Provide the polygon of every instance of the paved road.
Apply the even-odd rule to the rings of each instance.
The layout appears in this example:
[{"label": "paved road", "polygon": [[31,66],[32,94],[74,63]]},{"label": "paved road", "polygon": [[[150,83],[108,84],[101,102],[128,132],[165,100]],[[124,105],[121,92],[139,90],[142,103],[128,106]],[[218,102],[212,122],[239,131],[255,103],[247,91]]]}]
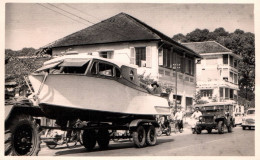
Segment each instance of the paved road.
[{"label": "paved road", "polygon": [[132,142],[128,141],[122,142],[111,142],[108,150],[99,150],[97,146],[92,152],[87,152],[84,147],[78,146],[72,149],[67,149],[65,145],[64,146],[60,146],[55,149],[51,150],[46,147],[42,148],[41,153],[40,151],[39,156],[255,156],[255,130],[242,130],[241,127],[236,127],[232,133],[218,134],[217,131],[212,131],[212,134],[207,134],[207,132],[203,132],[199,135],[191,134],[190,131],[186,131],[183,133],[172,134],[171,136],[162,136],[158,138],[158,143],[156,146],[141,148],[135,148]]}]

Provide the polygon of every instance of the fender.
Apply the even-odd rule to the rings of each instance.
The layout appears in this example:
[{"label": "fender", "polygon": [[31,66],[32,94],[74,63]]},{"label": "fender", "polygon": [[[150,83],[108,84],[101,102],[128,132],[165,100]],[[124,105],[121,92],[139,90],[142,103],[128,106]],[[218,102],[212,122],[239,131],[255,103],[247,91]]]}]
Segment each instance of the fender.
[{"label": "fender", "polygon": [[141,119],[136,119],[132,121],[131,121],[129,125],[129,130],[132,131],[136,129],[136,126],[137,128],[140,124],[145,123],[151,123],[151,124],[155,126],[153,127],[159,127],[159,125],[157,121],[155,120]]},{"label": "fender", "polygon": [[34,117],[44,117],[45,115],[44,113],[39,106],[35,106],[28,104],[16,103],[18,104],[10,105],[6,105],[5,108],[5,122],[8,122],[9,118],[14,114],[26,114],[30,115]]}]

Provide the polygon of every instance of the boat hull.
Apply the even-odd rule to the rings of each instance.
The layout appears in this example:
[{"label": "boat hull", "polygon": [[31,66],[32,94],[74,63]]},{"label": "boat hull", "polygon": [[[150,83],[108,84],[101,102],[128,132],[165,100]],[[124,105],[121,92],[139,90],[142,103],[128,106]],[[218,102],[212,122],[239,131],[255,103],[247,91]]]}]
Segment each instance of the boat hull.
[{"label": "boat hull", "polygon": [[[110,79],[99,77],[91,77],[83,75],[68,75],[60,74],[58,75],[48,75],[41,90],[38,95],[39,101],[39,106],[46,112],[51,116],[51,113],[60,114],[66,114],[61,112],[56,113],[57,108],[66,108],[76,112],[81,111],[86,114],[97,113],[96,116],[100,113],[107,115],[111,115],[111,113],[118,115],[125,116],[138,115],[143,116],[147,115],[170,114],[167,100],[158,96],[155,96],[143,91],[127,85],[123,84],[118,81],[114,79]],[[30,75],[29,78],[36,93],[39,91],[44,75]]]}]

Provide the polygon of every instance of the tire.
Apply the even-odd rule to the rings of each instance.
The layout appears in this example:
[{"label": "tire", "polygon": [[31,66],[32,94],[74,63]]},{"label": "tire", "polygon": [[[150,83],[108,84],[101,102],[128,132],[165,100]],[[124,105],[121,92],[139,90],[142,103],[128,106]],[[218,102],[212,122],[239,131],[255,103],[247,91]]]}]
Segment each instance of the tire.
[{"label": "tire", "polygon": [[197,134],[201,134],[201,129],[197,129],[196,132]]},{"label": "tire", "polygon": [[5,155],[18,156],[37,156],[39,151],[40,151],[40,145],[41,143],[39,131],[39,125],[37,125],[35,121],[31,116],[22,114],[20,115],[16,115],[10,118],[10,122],[9,120],[7,125],[6,123],[5,130]]},{"label": "tire", "polygon": [[195,134],[196,132],[195,128],[192,128],[192,134]]},{"label": "tire", "polygon": [[212,131],[212,129],[207,129],[208,134],[210,134]]},{"label": "tire", "polygon": [[196,126],[195,129],[197,134],[201,134],[201,128]]},{"label": "tire", "polygon": [[83,137],[83,132],[82,129],[79,133],[79,141],[82,146],[83,144],[83,140],[82,135]]},{"label": "tire", "polygon": [[150,146],[154,146],[156,144],[157,140],[157,136],[156,131],[154,126],[150,126],[148,129],[146,136],[146,144]]},{"label": "tire", "polygon": [[232,131],[232,125],[230,124],[227,129],[228,129],[228,132],[231,133]]},{"label": "tire", "polygon": [[99,129],[97,135],[97,142],[99,146],[100,149],[107,149],[109,144],[110,139],[110,135],[108,130],[106,129]]},{"label": "tire", "polygon": [[224,132],[224,126],[223,121],[219,121],[218,124],[218,132],[219,134],[223,134]]},{"label": "tire", "polygon": [[132,136],[133,138],[134,143],[137,148],[141,148],[145,146],[146,142],[146,134],[145,130],[143,126],[138,126],[136,130],[137,131],[134,131]]},{"label": "tire", "polygon": [[95,130],[84,130],[82,138],[83,138],[83,145],[88,151],[92,151],[96,144],[96,134]]},{"label": "tire", "polygon": [[162,129],[163,128],[159,127],[157,132],[157,136],[159,136],[159,138],[162,134]]},{"label": "tire", "polygon": [[166,132],[166,135],[169,136],[171,135],[171,127],[169,125],[168,128]]},{"label": "tire", "polygon": [[251,130],[251,127],[249,127],[249,130]]},{"label": "tire", "polygon": [[46,145],[49,149],[53,149],[56,148],[57,145],[53,144],[53,145],[46,144]]},{"label": "tire", "polygon": [[247,128],[243,126],[242,129],[245,130]]},{"label": "tire", "polygon": [[76,146],[76,145],[79,140],[78,134],[77,131],[73,130],[69,132],[67,130],[66,137],[66,144],[68,148],[72,148]]}]

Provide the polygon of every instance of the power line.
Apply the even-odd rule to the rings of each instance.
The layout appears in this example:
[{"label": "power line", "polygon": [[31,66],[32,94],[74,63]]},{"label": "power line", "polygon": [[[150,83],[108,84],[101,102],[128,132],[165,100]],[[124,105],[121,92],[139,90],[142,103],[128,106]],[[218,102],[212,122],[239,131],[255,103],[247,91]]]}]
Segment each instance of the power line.
[{"label": "power line", "polygon": [[83,18],[72,13],[67,11],[52,4],[48,3],[50,5],[56,8],[65,12],[78,18],[88,22],[89,23],[94,24],[96,24],[92,22]]},{"label": "power line", "polygon": [[94,16],[88,13],[86,13],[82,11],[77,9],[78,8],[72,7],[72,6],[65,3],[61,3],[64,5],[65,5],[70,8],[80,12],[86,15],[88,15],[96,19],[100,22],[101,20]]},{"label": "power line", "polygon": [[[67,13],[81,19],[88,22],[89,23],[94,24],[92,25],[96,24],[88,20],[74,14],[61,8],[49,3],[48,4],[50,5]],[[111,32],[119,35],[123,37],[130,38],[128,36],[115,32],[114,31],[109,29],[109,28],[98,26],[99,27],[107,30]]]},{"label": "power line", "polygon": [[62,15],[70,19],[79,23],[81,23],[88,26],[88,25],[84,23],[74,19],[66,15],[59,12],[48,7],[38,3],[37,4],[52,11]]}]

